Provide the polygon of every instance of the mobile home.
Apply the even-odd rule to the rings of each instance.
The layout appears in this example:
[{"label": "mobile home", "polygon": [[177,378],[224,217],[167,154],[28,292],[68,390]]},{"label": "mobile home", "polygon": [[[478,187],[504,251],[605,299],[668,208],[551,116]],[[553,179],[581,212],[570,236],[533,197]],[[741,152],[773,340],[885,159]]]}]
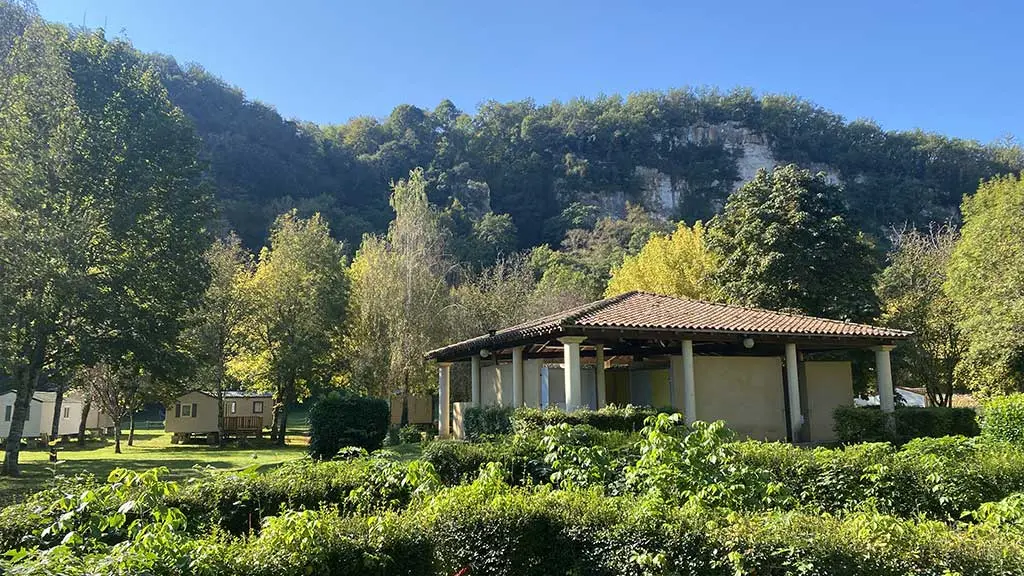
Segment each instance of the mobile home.
[{"label": "mobile home", "polygon": [[[165,422],[165,430],[172,433],[172,443],[184,441],[193,436],[205,435],[211,441],[215,440],[218,433],[218,399],[215,393],[204,391],[192,391],[177,398],[173,405],[167,407]],[[236,391],[224,391],[224,420],[223,433],[227,435],[248,436],[258,436],[262,434],[263,429],[273,424],[273,402],[271,394]]]},{"label": "mobile home", "polygon": [[[5,438],[9,435],[16,396],[16,391],[11,391],[0,395],[0,438]],[[23,438],[38,438],[41,430],[42,407],[42,401],[35,397],[30,405],[29,417],[24,426],[23,434]]]}]

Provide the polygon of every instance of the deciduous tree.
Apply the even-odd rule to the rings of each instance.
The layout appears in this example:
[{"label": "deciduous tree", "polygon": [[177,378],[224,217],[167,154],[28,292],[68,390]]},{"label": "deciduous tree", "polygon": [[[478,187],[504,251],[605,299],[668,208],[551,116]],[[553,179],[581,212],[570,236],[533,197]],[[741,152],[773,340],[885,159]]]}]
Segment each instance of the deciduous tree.
[{"label": "deciduous tree", "polygon": [[950,224],[924,231],[910,229],[896,231],[892,237],[892,248],[888,254],[886,267],[878,277],[877,291],[881,304],[880,322],[885,325],[915,332],[910,340],[896,348],[893,358],[900,382],[905,385],[925,388],[932,405],[949,406],[954,392],[961,384],[957,369],[967,349],[967,340],[960,327],[962,319],[958,308],[944,291],[949,260],[958,236],[957,232]]},{"label": "deciduous tree", "polygon": [[621,266],[614,268],[605,295],[611,296],[635,290],[645,291],[672,296],[708,300],[720,299],[720,291],[713,278],[718,266],[718,256],[708,249],[705,240],[705,228],[699,220],[692,228],[681,222],[671,235],[654,235],[636,255],[626,256]]},{"label": "deciduous tree", "polygon": [[344,335],[349,288],[344,249],[340,243],[332,239],[326,222],[318,215],[303,220],[291,212],[279,217],[272,230],[268,246],[260,252],[253,274],[240,284],[241,297],[247,312],[241,326],[241,342],[239,355],[229,361],[230,372],[236,377],[254,387],[273,391],[275,396],[274,438],[278,444],[284,445],[287,422],[287,406],[306,395],[311,386],[330,377],[339,367],[326,364],[333,360],[332,349]]},{"label": "deciduous tree", "polygon": [[1018,176],[1006,176],[983,183],[974,195],[964,198],[962,209],[964,223],[960,237],[950,257],[946,290],[963,314],[960,324],[969,341],[965,368],[968,383],[975,389],[988,393],[994,393],[1024,390],[1024,341],[1020,338],[1024,330],[1024,204],[1024,183]]}]

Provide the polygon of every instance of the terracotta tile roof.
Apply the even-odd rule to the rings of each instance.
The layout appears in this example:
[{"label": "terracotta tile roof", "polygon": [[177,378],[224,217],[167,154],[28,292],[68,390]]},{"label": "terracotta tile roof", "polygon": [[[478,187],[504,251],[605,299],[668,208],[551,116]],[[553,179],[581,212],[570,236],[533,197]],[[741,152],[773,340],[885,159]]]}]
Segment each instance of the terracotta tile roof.
[{"label": "terracotta tile roof", "polygon": [[671,297],[642,292],[628,292],[504,329],[429,352],[427,358],[451,358],[460,353],[471,353],[482,348],[504,346],[546,336],[555,336],[565,333],[578,333],[585,328],[610,328],[689,333],[763,335],[875,339],[882,341],[905,339],[912,333],[904,331],[848,322],[732,305]]}]

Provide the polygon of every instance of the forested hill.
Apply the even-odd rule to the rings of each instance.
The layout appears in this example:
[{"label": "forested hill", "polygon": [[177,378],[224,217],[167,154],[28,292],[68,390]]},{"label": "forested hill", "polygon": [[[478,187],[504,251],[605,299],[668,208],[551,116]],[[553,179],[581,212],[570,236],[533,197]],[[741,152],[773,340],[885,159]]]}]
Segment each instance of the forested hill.
[{"label": "forested hill", "polygon": [[591,222],[600,214],[622,214],[627,200],[674,219],[706,219],[721,207],[728,194],[762,167],[788,162],[826,173],[843,185],[852,218],[861,229],[880,236],[888,226],[908,222],[920,224],[954,218],[963,195],[974,192],[980,179],[1021,169],[1020,151],[1017,147],[989,145],[922,132],[892,132],[866,121],[846,122],[842,117],[793,96],[759,96],[750,91],[676,90],[538,105],[532,102],[486,103],[473,115],[444,100],[433,111],[402,104],[384,119],[358,117],[343,125],[322,126],[285,120],[270,106],[247,100],[243,93],[196,66],[182,67],[169,57],[155,56],[172,99],[193,120],[202,139],[225,218],[249,246],[259,247],[274,216],[294,206],[302,213],[322,212],[349,247],[357,246],[362,232],[383,230],[392,216],[388,203],[389,182],[407,176],[412,167],[424,167],[431,186],[431,200],[442,207],[457,199],[468,219],[478,220],[488,213],[511,215],[518,247],[560,242],[566,230]]}]

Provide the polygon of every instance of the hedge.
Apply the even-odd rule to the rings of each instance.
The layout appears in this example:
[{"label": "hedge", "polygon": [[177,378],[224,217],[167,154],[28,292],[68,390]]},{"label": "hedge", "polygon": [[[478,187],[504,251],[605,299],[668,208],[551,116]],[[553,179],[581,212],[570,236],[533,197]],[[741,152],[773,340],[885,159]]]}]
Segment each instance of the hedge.
[{"label": "hedge", "polygon": [[982,407],[982,429],[985,436],[993,439],[1005,441],[1024,446],[1024,394],[1018,393],[1010,395],[994,397],[986,401]]},{"label": "hedge", "polygon": [[[734,513],[693,507],[669,509],[654,502],[621,497],[603,498],[592,492],[563,492],[540,489],[512,489],[488,482],[444,490],[402,513],[371,518],[344,517],[332,510],[292,512],[265,521],[257,536],[227,540],[211,536],[183,542],[154,556],[132,546],[117,547],[84,559],[64,557],[73,570],[60,570],[67,574],[97,573],[103,566],[132,565],[134,573],[284,576],[425,575],[473,574],[506,576],[675,574],[679,575],[790,574],[853,576],[900,576],[916,574],[1024,575],[1024,556],[1020,534],[994,532],[985,526],[963,531],[939,523],[902,520],[874,512],[859,512],[840,517],[794,512]],[[28,558],[57,570],[48,554]]]},{"label": "hedge", "polygon": [[513,429],[517,432],[541,430],[547,426],[565,423],[572,425],[588,425],[602,431],[637,432],[643,429],[646,418],[665,411],[647,407],[623,406],[610,405],[597,410],[580,410],[568,412],[554,408],[544,409],[525,407],[514,410],[511,419]]},{"label": "hedge", "polygon": [[496,406],[485,406],[479,407],[475,406],[467,409],[463,416],[463,426],[467,438],[471,440],[478,440],[490,437],[510,434],[512,430],[512,416],[514,409],[510,407]]},{"label": "hedge", "polygon": [[341,448],[351,446],[360,447],[370,451],[378,449],[382,446],[390,425],[390,407],[386,401],[378,398],[362,397],[346,393],[332,392],[315,403],[309,413],[310,435],[309,451],[315,460],[328,460],[334,457]]},{"label": "hedge", "polygon": [[846,444],[866,442],[891,442],[895,444],[903,444],[915,438],[953,436],[977,436],[980,432],[975,411],[970,408],[920,407],[899,407],[890,415],[883,412],[876,407],[852,407],[844,406],[836,409],[834,413],[835,424],[834,429],[840,442]]}]

